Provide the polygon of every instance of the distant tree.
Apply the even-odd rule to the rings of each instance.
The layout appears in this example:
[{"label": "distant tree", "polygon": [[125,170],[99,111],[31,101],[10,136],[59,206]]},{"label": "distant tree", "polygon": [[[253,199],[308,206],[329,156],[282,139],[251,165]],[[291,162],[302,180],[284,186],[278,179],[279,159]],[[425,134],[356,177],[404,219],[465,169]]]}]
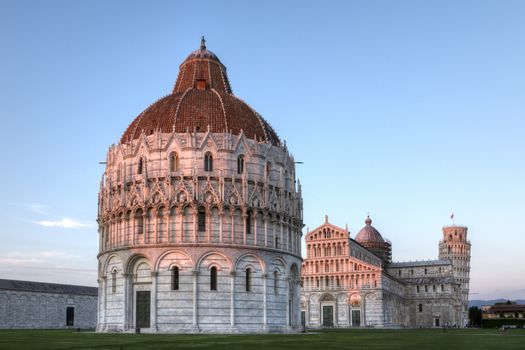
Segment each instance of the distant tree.
[{"label": "distant tree", "polygon": [[481,325],[482,315],[482,310],[477,307],[478,306],[474,306],[469,308],[469,318],[471,325],[475,326],[479,326]]},{"label": "distant tree", "polygon": [[505,301],[507,302],[498,302],[493,305],[512,305],[517,303],[515,302],[513,302],[509,300]]}]

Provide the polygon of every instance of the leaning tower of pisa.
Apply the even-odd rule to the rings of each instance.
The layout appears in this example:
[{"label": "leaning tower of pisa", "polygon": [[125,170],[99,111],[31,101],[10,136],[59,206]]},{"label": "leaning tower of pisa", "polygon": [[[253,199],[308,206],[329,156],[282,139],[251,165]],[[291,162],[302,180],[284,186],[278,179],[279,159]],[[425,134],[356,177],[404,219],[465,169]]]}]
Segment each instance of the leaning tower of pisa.
[{"label": "leaning tower of pisa", "polygon": [[470,256],[471,244],[467,237],[468,228],[463,226],[454,226],[443,227],[443,238],[440,242],[439,247],[439,258],[443,260],[450,260],[453,265],[453,271],[455,280],[461,287],[460,291],[461,295],[462,308],[461,313],[461,322],[460,326],[465,326],[468,321],[468,305],[469,291],[470,269]]}]

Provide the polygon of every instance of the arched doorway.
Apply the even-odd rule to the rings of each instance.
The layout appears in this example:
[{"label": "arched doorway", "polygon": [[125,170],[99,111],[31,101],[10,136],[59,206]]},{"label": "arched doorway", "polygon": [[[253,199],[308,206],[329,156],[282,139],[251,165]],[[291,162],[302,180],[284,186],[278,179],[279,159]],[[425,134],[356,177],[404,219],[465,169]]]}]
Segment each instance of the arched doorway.
[{"label": "arched doorway", "polygon": [[334,327],[335,307],[335,298],[333,295],[326,293],[328,294],[324,294],[320,300],[321,314],[321,323],[323,327]]},{"label": "arched doorway", "polygon": [[154,301],[156,296],[152,296],[152,284],[152,275],[150,265],[147,259],[138,257],[132,263],[132,282],[131,280],[133,295],[132,293],[133,303],[133,312],[134,328],[150,328],[155,321],[154,309],[156,306]]},{"label": "arched doorway", "polygon": [[355,294],[350,297],[349,301],[350,315],[350,325],[353,327],[360,327],[362,323],[361,300],[361,299],[360,295],[356,294]]}]

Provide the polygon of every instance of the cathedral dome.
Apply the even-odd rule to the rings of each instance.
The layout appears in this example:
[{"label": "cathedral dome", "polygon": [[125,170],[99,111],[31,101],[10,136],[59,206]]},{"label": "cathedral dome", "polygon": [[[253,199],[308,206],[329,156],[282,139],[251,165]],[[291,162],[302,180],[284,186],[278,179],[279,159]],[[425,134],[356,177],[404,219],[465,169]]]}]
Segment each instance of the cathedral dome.
[{"label": "cathedral dome", "polygon": [[379,231],[372,226],[372,221],[369,216],[365,221],[365,225],[358,233],[355,238],[355,240],[370,251],[375,254],[386,262],[391,262],[391,242],[385,241]]},{"label": "cathedral dome", "polygon": [[225,67],[214,53],[207,49],[203,38],[199,49],[191,53],[180,66],[177,80],[171,94],[160,99],[151,105],[132,121],[121,138],[120,143],[127,143],[138,138],[141,134],[150,135],[157,131],[165,133],[204,132],[220,133],[229,132],[235,135],[243,133],[246,137],[259,141],[265,141],[277,146],[280,142],[278,136],[270,125],[253,109],[245,102],[233,95]]},{"label": "cathedral dome", "polygon": [[360,243],[367,242],[385,242],[379,231],[372,226],[372,221],[369,216],[368,216],[366,220],[365,221],[365,225],[358,233],[355,238],[356,241]]}]

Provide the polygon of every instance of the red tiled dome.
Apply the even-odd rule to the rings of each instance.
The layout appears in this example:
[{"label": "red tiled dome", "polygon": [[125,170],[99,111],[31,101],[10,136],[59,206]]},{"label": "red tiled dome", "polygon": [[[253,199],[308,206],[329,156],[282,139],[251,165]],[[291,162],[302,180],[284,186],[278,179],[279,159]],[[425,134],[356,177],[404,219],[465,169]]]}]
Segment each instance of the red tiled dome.
[{"label": "red tiled dome", "polygon": [[150,106],[132,121],[119,142],[126,143],[138,138],[143,130],[146,135],[152,134],[157,130],[166,133],[174,132],[181,133],[189,131],[204,132],[208,131],[217,133],[228,132],[238,135],[243,131],[246,137],[269,142],[275,145],[279,144],[279,138],[271,126],[254,110],[247,104],[233,95],[225,67],[213,52],[208,50],[203,39],[200,48],[190,54],[180,66],[178,77],[171,94],[160,99]]},{"label": "red tiled dome", "polygon": [[355,238],[356,241],[360,243],[367,242],[385,242],[379,231],[372,226],[371,227],[372,221],[369,216],[365,221],[365,227],[362,228],[358,233]]}]

